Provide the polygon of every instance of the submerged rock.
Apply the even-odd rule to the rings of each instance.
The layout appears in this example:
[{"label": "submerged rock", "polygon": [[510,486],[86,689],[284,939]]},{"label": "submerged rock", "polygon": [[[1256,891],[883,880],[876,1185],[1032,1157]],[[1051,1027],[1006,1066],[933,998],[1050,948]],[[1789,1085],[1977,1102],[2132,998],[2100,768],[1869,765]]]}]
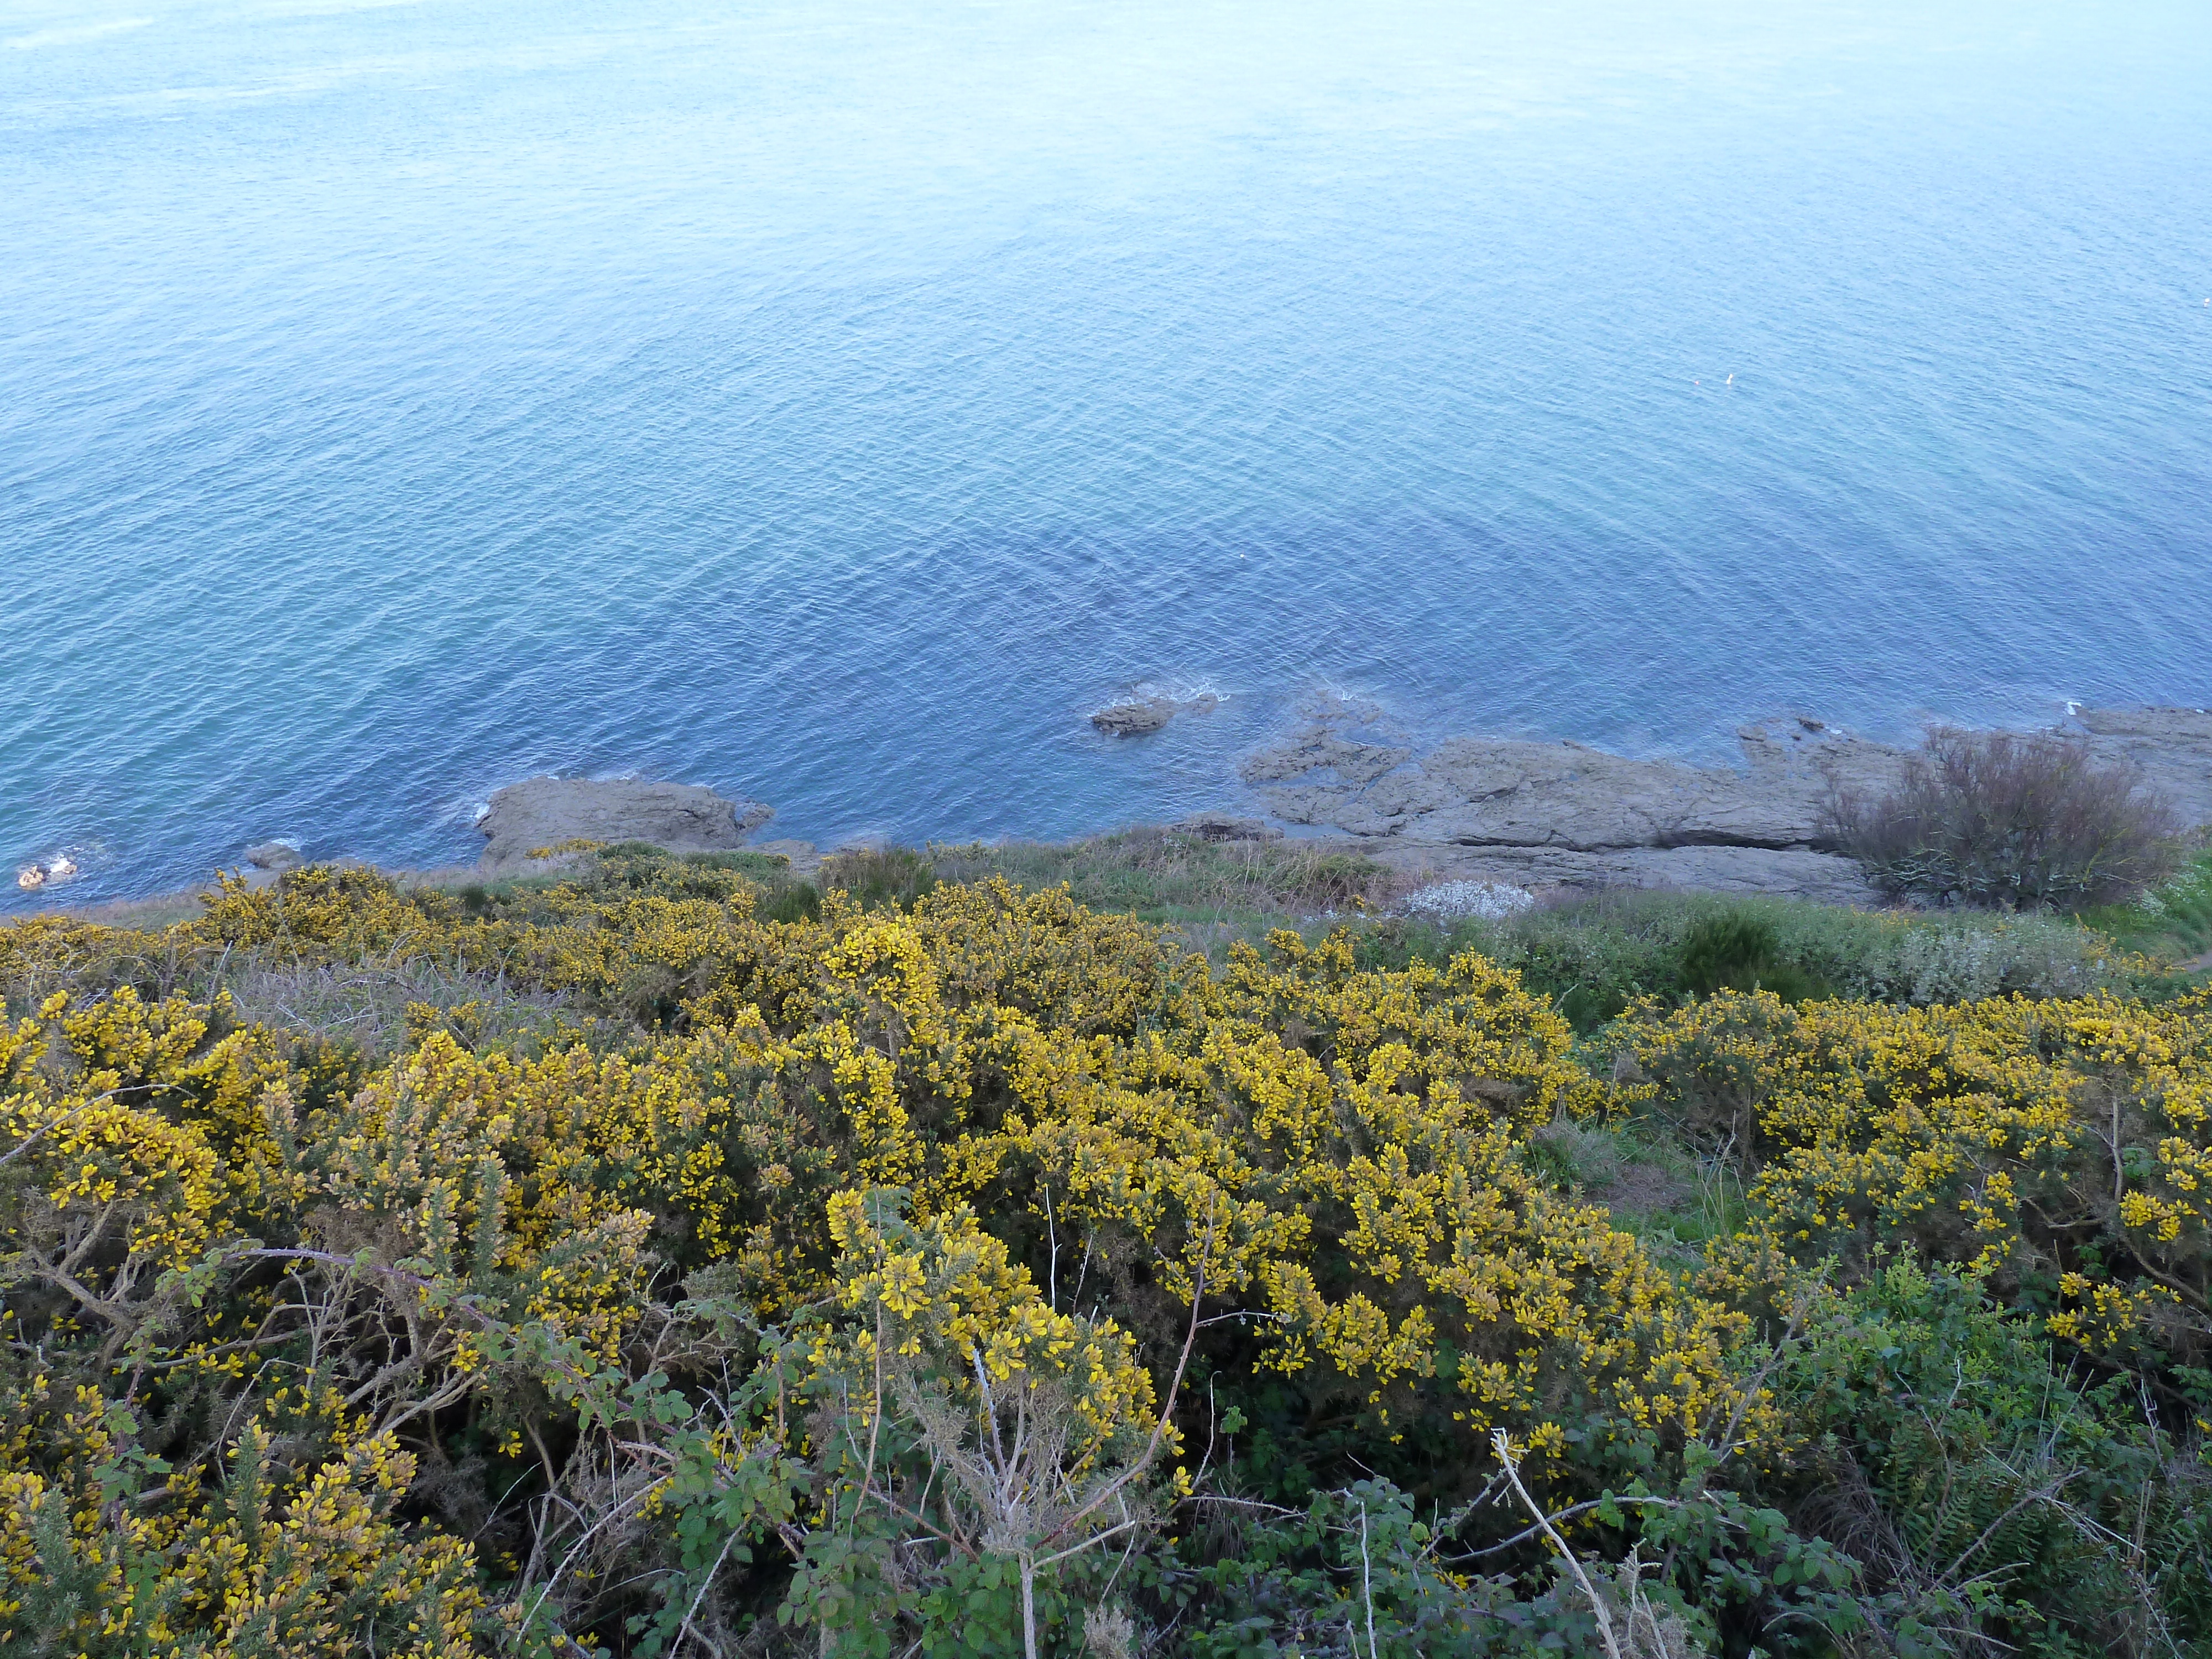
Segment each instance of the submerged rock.
[{"label": "submerged rock", "polygon": [[529,853],[579,839],[605,842],[640,841],[675,852],[730,850],[742,845],[747,835],[773,817],[773,808],[751,800],[732,800],[702,786],[623,780],[605,781],[538,776],[495,792],[477,826],[488,840],[478,866],[487,874],[514,873],[533,866]]},{"label": "submerged rock", "polygon": [[1206,691],[1183,697],[1164,693],[1132,698],[1093,713],[1089,719],[1096,728],[1112,736],[1125,737],[1146,734],[1162,729],[1178,714],[1203,714],[1218,707],[1224,699],[1216,692]]}]

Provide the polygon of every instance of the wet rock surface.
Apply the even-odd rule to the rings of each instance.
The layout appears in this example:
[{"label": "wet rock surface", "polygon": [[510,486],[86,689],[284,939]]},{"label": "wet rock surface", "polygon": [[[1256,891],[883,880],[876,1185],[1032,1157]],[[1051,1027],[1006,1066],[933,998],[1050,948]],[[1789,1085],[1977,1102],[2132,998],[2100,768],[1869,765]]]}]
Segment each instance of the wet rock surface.
[{"label": "wet rock surface", "polygon": [[1176,713],[1174,705],[1164,699],[1119,703],[1097,711],[1091,716],[1091,724],[1100,731],[1116,737],[1144,735],[1164,728]]},{"label": "wet rock surface", "polygon": [[298,866],[305,861],[300,851],[289,842],[272,840],[247,848],[243,855],[247,862],[259,871],[278,872]]},{"label": "wet rock surface", "polygon": [[1179,714],[1204,714],[1212,712],[1223,701],[1218,695],[1209,691],[1181,696],[1169,693],[1140,694],[1095,712],[1089,717],[1094,728],[1117,738],[1145,735],[1161,730]]},{"label": "wet rock surface", "polygon": [[579,838],[609,842],[641,841],[676,852],[730,850],[743,845],[747,835],[773,817],[773,808],[754,801],[728,799],[702,786],[620,780],[602,781],[539,776],[496,791],[478,827],[488,841],[478,866],[486,874],[509,874],[545,864],[528,859],[529,852]]}]

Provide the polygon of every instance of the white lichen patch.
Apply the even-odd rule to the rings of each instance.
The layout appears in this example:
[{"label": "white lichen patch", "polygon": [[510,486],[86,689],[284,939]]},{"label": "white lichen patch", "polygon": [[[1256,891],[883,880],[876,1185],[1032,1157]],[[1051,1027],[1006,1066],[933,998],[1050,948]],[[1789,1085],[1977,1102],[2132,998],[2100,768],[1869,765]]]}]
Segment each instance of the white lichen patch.
[{"label": "white lichen patch", "polygon": [[1525,888],[1506,884],[1455,879],[1420,889],[1407,896],[1401,906],[1407,914],[1446,923],[1469,918],[1502,920],[1532,908],[1534,896]]}]

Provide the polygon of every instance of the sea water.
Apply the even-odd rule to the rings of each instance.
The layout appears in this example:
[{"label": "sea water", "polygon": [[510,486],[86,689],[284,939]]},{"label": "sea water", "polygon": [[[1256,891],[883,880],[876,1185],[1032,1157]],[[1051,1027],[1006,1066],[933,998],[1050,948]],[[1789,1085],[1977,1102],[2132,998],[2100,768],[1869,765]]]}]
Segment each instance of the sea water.
[{"label": "sea water", "polygon": [[[808,3],[8,0],[0,24],[0,861],[81,848],[82,900],[173,888],[270,836],[405,865],[472,858],[476,806],[498,785],[540,770],[695,780],[774,803],[786,835],[1049,837],[1237,801],[1236,762],[1327,692],[1370,698],[1407,730],[1569,736],[1632,751],[1723,760],[1737,720],[1790,708],[1894,737],[1925,720],[2045,721],[2067,702],[2212,702],[2212,38],[2202,0],[2091,8],[2050,1],[1387,0],[808,0]],[[1099,735],[1086,715],[1132,690],[1212,690],[1224,703],[1137,740]]]}]

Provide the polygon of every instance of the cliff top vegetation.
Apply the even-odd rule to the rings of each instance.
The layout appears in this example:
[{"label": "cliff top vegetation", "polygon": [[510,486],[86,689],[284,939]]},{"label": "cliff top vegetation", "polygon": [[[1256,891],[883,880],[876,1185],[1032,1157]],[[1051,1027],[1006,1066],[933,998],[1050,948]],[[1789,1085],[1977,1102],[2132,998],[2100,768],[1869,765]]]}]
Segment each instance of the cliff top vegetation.
[{"label": "cliff top vegetation", "polygon": [[[154,932],[45,917],[1,930],[0,1620],[23,1652],[1535,1654],[2212,1653],[2212,1003],[2187,982],[2070,921],[1817,916],[1796,908],[1658,899],[1441,931],[1385,921],[1239,937],[1269,893],[1369,895],[1371,873],[1291,852],[1247,860],[1152,845],[1112,865],[1007,879],[981,848],[852,859],[804,884],[773,860],[604,848],[559,878],[441,890],[322,866],[211,892],[200,915]],[[1217,882],[1211,955],[1156,897]]]}]

